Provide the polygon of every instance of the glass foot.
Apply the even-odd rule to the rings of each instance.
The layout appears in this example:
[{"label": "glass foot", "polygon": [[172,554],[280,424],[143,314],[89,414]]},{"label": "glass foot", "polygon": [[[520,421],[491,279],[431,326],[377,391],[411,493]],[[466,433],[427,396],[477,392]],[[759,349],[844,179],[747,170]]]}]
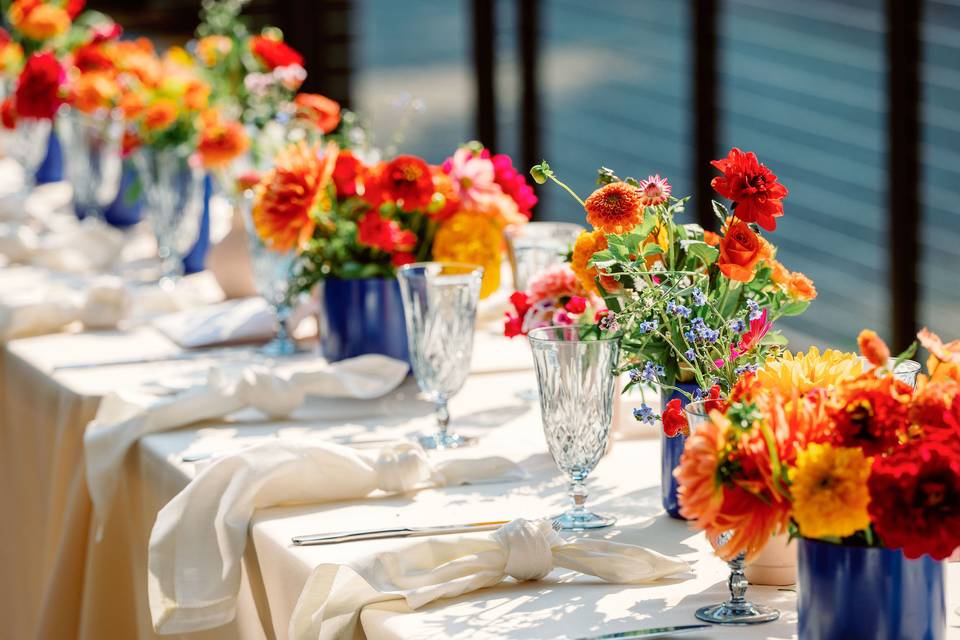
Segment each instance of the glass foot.
[{"label": "glass foot", "polygon": [[538,389],[531,387],[519,390],[515,393],[515,397],[520,400],[524,402],[536,402],[539,398],[539,394]]},{"label": "glass foot", "polygon": [[422,435],[418,437],[418,441],[423,448],[429,450],[458,448],[475,445],[477,442],[477,438],[466,437],[458,434],[450,433],[434,433],[436,434]]},{"label": "glass foot", "polygon": [[261,347],[260,352],[264,355],[273,357],[294,355],[298,353],[299,349],[295,342],[289,338],[277,338]]},{"label": "glass foot", "polygon": [[553,518],[553,524],[563,530],[572,531],[579,531],[609,527],[616,523],[616,518],[603,516],[589,511],[585,509],[573,509]]},{"label": "glass foot", "polygon": [[776,609],[747,602],[728,602],[720,604],[698,609],[695,615],[699,620],[717,624],[756,624],[774,621],[780,617],[780,612]]}]

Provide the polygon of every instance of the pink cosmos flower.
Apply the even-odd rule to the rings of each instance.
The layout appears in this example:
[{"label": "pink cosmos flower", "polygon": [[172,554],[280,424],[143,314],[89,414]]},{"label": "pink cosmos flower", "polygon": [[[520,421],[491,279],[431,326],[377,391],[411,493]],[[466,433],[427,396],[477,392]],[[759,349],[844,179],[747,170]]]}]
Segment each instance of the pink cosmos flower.
[{"label": "pink cosmos flower", "polygon": [[482,209],[489,205],[490,201],[503,193],[495,180],[495,172],[493,163],[488,159],[473,153],[469,148],[461,147],[449,158],[443,163],[443,169],[453,180],[458,189],[461,200],[467,208],[475,207]]}]

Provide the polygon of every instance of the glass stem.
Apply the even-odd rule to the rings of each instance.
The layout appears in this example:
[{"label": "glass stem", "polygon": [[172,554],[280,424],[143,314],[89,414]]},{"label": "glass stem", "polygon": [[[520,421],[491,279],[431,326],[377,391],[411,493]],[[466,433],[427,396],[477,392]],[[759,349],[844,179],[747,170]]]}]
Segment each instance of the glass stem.
[{"label": "glass stem", "polygon": [[586,487],[581,476],[571,478],[569,487],[569,494],[574,503],[573,511],[578,512],[586,511],[585,505],[588,494]]},{"label": "glass stem", "polygon": [[437,399],[436,406],[436,416],[439,433],[441,439],[445,439],[447,435],[448,427],[450,420],[450,416],[446,398]]},{"label": "glass stem", "polygon": [[291,340],[287,325],[287,321],[290,315],[291,310],[288,305],[282,303],[275,306],[274,310],[277,323],[276,334],[276,341],[278,342],[285,343]]},{"label": "glass stem", "polygon": [[744,569],[745,553],[740,553],[735,558],[728,562],[730,573],[728,580],[728,587],[731,595],[730,604],[742,604],[746,602],[745,595],[748,585],[748,581],[744,573]]}]

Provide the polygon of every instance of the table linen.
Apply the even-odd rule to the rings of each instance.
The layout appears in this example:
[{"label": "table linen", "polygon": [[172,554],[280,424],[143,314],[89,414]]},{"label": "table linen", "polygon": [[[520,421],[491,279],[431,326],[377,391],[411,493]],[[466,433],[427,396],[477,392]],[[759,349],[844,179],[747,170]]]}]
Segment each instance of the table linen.
[{"label": "table linen", "polygon": [[422,448],[411,443],[397,443],[383,448],[376,456],[342,445],[288,440],[265,442],[213,461],[180,493],[159,512],[150,540],[149,563],[149,594],[154,627],[162,633],[180,633],[215,627],[229,622],[235,617],[236,597],[240,584],[240,563],[247,540],[249,523],[255,509],[281,504],[313,504],[367,496],[375,492],[401,493],[424,487],[514,481],[524,478],[521,468],[503,457],[455,458],[431,464]]}]

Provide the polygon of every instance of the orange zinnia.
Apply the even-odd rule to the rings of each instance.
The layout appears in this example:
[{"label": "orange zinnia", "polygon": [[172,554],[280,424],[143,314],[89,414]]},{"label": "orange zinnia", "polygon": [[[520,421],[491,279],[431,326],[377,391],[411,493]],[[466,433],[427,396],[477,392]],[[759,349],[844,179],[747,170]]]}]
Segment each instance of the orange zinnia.
[{"label": "orange zinnia", "polygon": [[80,74],[75,81],[73,88],[73,105],[82,112],[91,113],[102,108],[110,108],[116,100],[119,94],[119,88],[110,72],[91,72]]},{"label": "orange zinnia", "polygon": [[223,121],[218,112],[214,110],[203,113],[200,137],[197,150],[205,167],[211,168],[222,167],[245,152],[249,146],[249,139],[242,125],[235,121]]},{"label": "orange zinnia", "polygon": [[[604,231],[596,230],[591,232],[582,232],[578,237],[574,245],[571,263],[571,267],[581,284],[588,292],[599,293],[595,280],[598,274],[597,269],[589,264],[594,254],[607,249],[608,244]],[[601,275],[601,281],[605,289],[612,291],[618,288],[618,283],[613,277]]]},{"label": "orange zinnia", "polygon": [[876,332],[868,329],[863,329],[859,334],[857,340],[862,355],[872,364],[879,367],[886,366],[887,362],[890,357],[890,350],[884,341],[880,338]]},{"label": "orange zinnia", "polygon": [[787,286],[788,294],[795,299],[802,301],[810,301],[816,298],[817,291],[811,279],[799,272],[791,272]]},{"label": "orange zinnia", "polygon": [[643,219],[643,210],[641,193],[638,189],[623,182],[613,182],[597,189],[587,199],[584,204],[587,214],[586,220],[595,228],[610,233],[626,233],[638,224]]},{"label": "orange zinnia", "polygon": [[275,159],[275,166],[258,185],[254,202],[252,215],[256,230],[267,246],[276,251],[286,251],[305,244],[314,233],[316,222],[312,213],[326,196],[324,192],[331,179],[337,155],[336,146],[331,142],[322,153],[318,145],[309,146],[301,141],[282,150]]},{"label": "orange zinnia", "polygon": [[153,131],[160,131],[167,128],[177,120],[178,114],[178,107],[175,101],[164,98],[158,100],[146,107],[143,116],[143,123],[146,129]]}]

